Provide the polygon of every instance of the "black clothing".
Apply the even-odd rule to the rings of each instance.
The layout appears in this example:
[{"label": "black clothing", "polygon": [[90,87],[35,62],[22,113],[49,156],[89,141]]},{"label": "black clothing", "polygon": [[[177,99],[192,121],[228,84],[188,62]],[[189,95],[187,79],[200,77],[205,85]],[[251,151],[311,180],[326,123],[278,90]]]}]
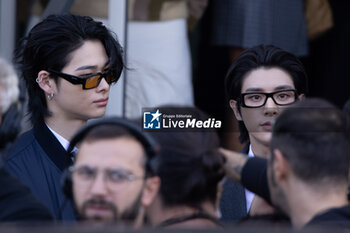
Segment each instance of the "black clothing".
[{"label": "black clothing", "polygon": [[[246,200],[245,191],[244,187],[240,184],[230,179],[226,179],[224,182],[220,202],[221,220],[224,222],[236,221],[243,218],[243,217],[247,216]],[[248,155],[249,149],[249,145],[245,146],[241,152]]]},{"label": "black clothing", "polygon": [[327,211],[314,217],[307,223],[305,227],[318,227],[316,226],[324,227],[341,228],[345,228],[350,229],[350,205],[347,205],[347,206],[339,208],[334,208]]},{"label": "black clothing", "polygon": [[[270,203],[270,195],[268,186],[267,175],[267,160],[262,158],[255,157],[249,159],[243,168],[241,176],[241,181],[243,185],[248,189],[260,196]],[[305,227],[316,227],[318,226],[323,227],[323,226],[335,228],[350,228],[350,205],[339,208],[334,208],[315,216],[307,223]]]},{"label": "black clothing", "polygon": [[157,226],[162,228],[165,227],[166,227],[180,223],[196,219],[206,219],[212,222],[219,227],[223,227],[222,223],[216,218],[208,214],[202,212],[196,213],[195,213],[178,217],[170,218],[162,222]]},{"label": "black clothing", "polygon": [[0,168],[0,222],[9,221],[45,221],[52,220],[52,217],[47,209],[38,201],[31,194],[29,189],[24,186],[14,178],[9,175],[3,168]]},{"label": "black clothing", "polygon": [[70,200],[66,202],[62,211],[61,216],[56,216],[66,199],[62,190],[61,183],[61,177],[65,168],[72,164],[72,160],[68,155],[66,151],[57,139],[47,127],[45,123],[44,122],[34,125],[33,129],[21,135],[9,152],[6,158],[4,165],[6,169],[11,175],[15,177],[23,184],[29,187],[34,196],[39,200],[51,211],[51,215],[57,219],[68,220],[75,220],[75,214]]},{"label": "black clothing", "polygon": [[270,204],[271,204],[270,198],[270,194],[268,185],[267,174],[267,159],[262,158],[258,157],[252,157],[254,158],[249,158],[247,162],[242,169],[241,177],[241,181],[242,185],[252,192],[258,195],[263,198]]},{"label": "black clothing", "polygon": [[268,227],[276,229],[277,228],[281,228],[291,227],[291,223],[289,217],[282,213],[278,212],[271,214],[258,215],[252,216],[248,216],[240,220],[237,224],[237,226],[242,227]]}]

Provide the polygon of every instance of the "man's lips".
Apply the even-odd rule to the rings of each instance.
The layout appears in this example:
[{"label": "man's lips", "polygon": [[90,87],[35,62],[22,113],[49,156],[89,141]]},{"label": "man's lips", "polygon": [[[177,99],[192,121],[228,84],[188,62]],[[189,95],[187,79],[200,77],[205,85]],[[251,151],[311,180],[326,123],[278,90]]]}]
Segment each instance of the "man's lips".
[{"label": "man's lips", "polygon": [[93,102],[97,104],[100,106],[104,106],[107,105],[108,101],[108,98],[103,98],[105,99],[100,99]]},{"label": "man's lips", "polygon": [[79,211],[82,216],[82,218],[87,219],[89,219],[97,221],[102,220],[100,221],[115,219],[117,218],[117,209],[115,205],[113,203],[103,199],[91,199],[87,201],[85,201],[82,205],[81,210]]},{"label": "man's lips", "polygon": [[99,210],[102,211],[106,210],[110,210],[110,207],[105,205],[101,205],[91,204],[87,206],[87,209]]},{"label": "man's lips", "polygon": [[112,212],[114,212],[113,211],[110,206],[106,205],[92,204],[90,204],[86,206],[86,212],[87,214],[98,215],[104,215],[108,213],[108,214]]},{"label": "man's lips", "polygon": [[267,131],[271,131],[272,130],[272,126],[271,122],[265,122],[259,125],[263,128],[263,129]]}]

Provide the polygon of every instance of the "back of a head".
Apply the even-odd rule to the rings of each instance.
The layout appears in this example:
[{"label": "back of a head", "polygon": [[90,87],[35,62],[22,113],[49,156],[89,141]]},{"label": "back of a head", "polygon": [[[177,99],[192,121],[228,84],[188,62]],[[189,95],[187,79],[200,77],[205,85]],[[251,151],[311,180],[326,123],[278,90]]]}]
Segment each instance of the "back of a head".
[{"label": "back of a head", "polygon": [[[225,89],[228,100],[236,100],[240,97],[243,81],[248,73],[259,68],[280,68],[289,74],[293,81],[296,90],[298,94],[307,94],[308,86],[307,75],[300,60],[294,55],[279,48],[272,45],[259,45],[248,49],[244,50],[228,70],[225,80]],[[242,143],[249,141],[248,132],[243,122],[239,122],[240,134],[240,140]],[[239,110],[241,106],[237,106]]]},{"label": "back of a head", "polygon": [[[223,178],[224,174],[223,166],[224,162],[224,158],[218,150],[219,146],[219,141],[217,135],[214,131],[193,131],[185,129],[181,130],[166,132],[152,132],[152,136],[157,140],[161,148],[153,164],[157,175],[161,178],[160,195],[164,206],[189,206],[201,210],[201,206],[203,202],[208,201],[214,205],[216,200],[217,188],[219,181]],[[205,117],[200,111],[194,110],[198,119]],[[171,108],[163,109],[162,112],[171,112]],[[180,107],[177,111],[182,112]]]},{"label": "back of a head", "polygon": [[[95,21],[91,17],[68,14],[61,15],[50,15],[32,28],[28,35],[23,39],[21,44],[16,51],[16,61],[21,71],[28,90],[29,99],[28,106],[32,116],[32,122],[42,121],[44,117],[50,115],[48,110],[44,93],[35,81],[38,75],[41,70],[53,70],[60,71],[70,62],[70,53],[81,47],[86,40],[97,40],[102,43],[106,51],[109,61],[110,69],[119,77],[123,68],[122,49],[114,34],[110,31],[100,22]],[[58,77],[54,77],[56,81]]]},{"label": "back of a head", "polygon": [[271,150],[279,149],[290,163],[294,174],[306,183],[312,183],[316,185],[335,183],[333,184],[347,183],[347,179],[350,159],[350,140],[348,132],[346,130],[346,120],[344,114],[336,107],[327,101],[314,98],[316,99],[307,99],[299,102],[290,108],[286,109],[277,119],[273,128],[273,135],[271,143]]}]

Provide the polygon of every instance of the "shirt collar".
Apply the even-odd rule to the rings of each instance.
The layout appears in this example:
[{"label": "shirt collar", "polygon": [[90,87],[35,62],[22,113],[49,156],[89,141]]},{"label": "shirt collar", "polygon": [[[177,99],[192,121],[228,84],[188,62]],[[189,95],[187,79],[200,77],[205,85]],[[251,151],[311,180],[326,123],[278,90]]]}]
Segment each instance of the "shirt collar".
[{"label": "shirt collar", "polygon": [[52,129],[46,124],[47,128],[50,130],[60,143],[63,147],[66,151],[67,150],[69,145],[69,141],[67,140],[59,134]]},{"label": "shirt collar", "polygon": [[252,150],[252,146],[250,143],[249,148],[248,157],[254,157],[255,156]]}]

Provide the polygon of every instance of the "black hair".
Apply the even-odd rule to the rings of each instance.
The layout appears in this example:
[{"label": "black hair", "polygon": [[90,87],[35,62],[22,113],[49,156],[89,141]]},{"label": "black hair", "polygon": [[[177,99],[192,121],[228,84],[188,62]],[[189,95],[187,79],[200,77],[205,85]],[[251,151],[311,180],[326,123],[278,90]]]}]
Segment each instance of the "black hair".
[{"label": "black hair", "polygon": [[346,120],[342,111],[327,101],[314,98],[316,99],[307,99],[297,103],[292,107],[285,110],[277,119],[273,128],[273,134],[270,147],[272,153],[274,149],[279,149],[283,155],[290,163],[294,174],[302,180],[306,182],[318,184],[323,182],[339,184],[341,182],[347,183],[348,172],[350,163],[350,147],[349,134],[346,129]]},{"label": "black hair", "polygon": [[[31,114],[31,119],[32,123],[39,121],[44,121],[44,117],[49,116],[50,112],[48,110],[44,91],[42,91],[35,81],[40,70],[46,70],[50,69],[60,71],[70,62],[70,54],[77,49],[81,47],[86,40],[97,40],[102,43],[106,51],[109,61],[110,69],[119,77],[124,66],[122,55],[122,48],[113,32],[109,30],[100,22],[98,22],[87,16],[80,16],[69,14],[62,14],[60,15],[50,15],[32,28],[27,37],[23,39],[21,44],[16,51],[15,60],[19,68],[26,83],[29,98],[28,107]],[[58,77],[53,77],[56,81]]]},{"label": "black hair", "polygon": [[[161,148],[153,163],[155,173],[161,178],[160,196],[164,206],[177,206],[185,205],[200,210],[204,201],[209,201],[215,205],[218,184],[224,175],[224,164],[225,160],[222,154],[218,151],[219,145],[219,140],[215,131],[194,131],[183,129],[178,130],[154,132],[150,133],[158,142]],[[170,114],[189,114],[196,117],[199,120],[209,119],[205,114],[197,109],[174,107],[159,108],[160,112]]]},{"label": "black hair", "polygon": [[[236,100],[238,110],[241,111],[238,102],[241,92],[243,81],[245,77],[248,73],[261,67],[268,68],[272,68],[274,67],[279,68],[287,72],[291,77],[298,94],[307,94],[308,84],[306,74],[302,64],[297,57],[292,54],[272,45],[260,45],[244,50],[234,63],[232,64],[227,73],[225,80],[225,87],[228,100]],[[249,141],[249,134],[243,122],[239,121],[240,136],[239,138],[242,143]]]}]

